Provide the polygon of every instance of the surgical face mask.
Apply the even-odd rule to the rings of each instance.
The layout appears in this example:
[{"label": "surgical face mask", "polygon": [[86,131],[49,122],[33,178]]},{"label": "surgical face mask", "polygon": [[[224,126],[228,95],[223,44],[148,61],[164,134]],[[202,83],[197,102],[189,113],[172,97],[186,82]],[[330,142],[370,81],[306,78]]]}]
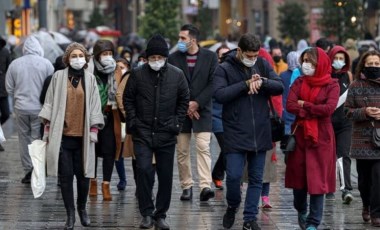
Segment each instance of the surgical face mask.
[{"label": "surgical face mask", "polygon": [[177,46],[178,50],[183,53],[187,52],[190,44],[190,42],[187,42],[187,43],[183,41],[178,41]]},{"label": "surgical face mask", "polygon": [[315,67],[314,69],[311,63],[306,63],[305,61],[302,65],[301,70],[302,68],[302,73],[307,76],[313,76],[315,72]]},{"label": "surgical face mask", "polygon": [[251,67],[254,66],[257,60],[257,58],[256,58],[253,60],[247,58],[243,55],[242,54],[243,59],[241,60],[243,64],[247,67]]},{"label": "surgical face mask", "polygon": [[127,72],[127,69],[123,69],[121,70],[122,76]]},{"label": "surgical face mask", "polygon": [[143,61],[139,61],[137,64],[137,66],[141,66],[145,64],[145,62]]},{"label": "surgical face mask", "polygon": [[70,61],[70,66],[74,69],[79,70],[83,68],[83,67],[86,63],[86,61],[84,57],[79,57],[77,58],[71,58]]},{"label": "surgical face mask", "polygon": [[149,65],[153,70],[158,71],[163,67],[165,63],[165,59],[161,60],[155,61],[149,61]]},{"label": "surgical face mask", "polygon": [[124,58],[129,62],[131,62],[131,58],[129,57],[128,58]]},{"label": "surgical face mask", "polygon": [[332,65],[335,70],[340,70],[345,66],[345,62],[342,60],[334,60]]},{"label": "surgical face mask", "polygon": [[115,61],[112,56],[108,55],[106,56],[101,56],[100,58],[100,62],[102,66],[107,66],[112,65]]}]

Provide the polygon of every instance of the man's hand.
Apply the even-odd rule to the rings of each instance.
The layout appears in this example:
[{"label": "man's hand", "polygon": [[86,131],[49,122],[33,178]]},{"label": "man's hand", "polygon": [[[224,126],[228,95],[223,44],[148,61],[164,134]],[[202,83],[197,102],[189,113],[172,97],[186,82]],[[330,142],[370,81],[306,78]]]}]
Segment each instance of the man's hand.
[{"label": "man's hand", "polygon": [[249,95],[254,94],[258,94],[258,92],[262,85],[262,80],[258,74],[253,74],[255,75],[252,75],[251,79],[250,79],[246,81],[248,88],[249,86],[249,91],[248,93]]},{"label": "man's hand", "polygon": [[374,118],[376,120],[380,120],[380,109],[375,107],[366,107],[366,111],[365,109],[367,115],[370,117]]},{"label": "man's hand", "polygon": [[188,110],[193,113],[194,112],[198,110],[199,108],[199,104],[195,101],[191,101],[189,102],[189,106]]}]

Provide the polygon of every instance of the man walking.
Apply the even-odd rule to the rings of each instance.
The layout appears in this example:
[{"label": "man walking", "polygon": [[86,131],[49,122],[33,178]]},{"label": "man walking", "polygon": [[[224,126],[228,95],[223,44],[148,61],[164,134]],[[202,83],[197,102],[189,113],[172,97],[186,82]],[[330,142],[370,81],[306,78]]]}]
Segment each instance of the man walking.
[{"label": "man walking", "polygon": [[[148,62],[132,70],[125,89],[123,97],[123,102],[126,114],[127,133],[132,135],[137,169],[137,195],[140,213],[143,217],[139,228],[147,229],[153,226],[155,220],[156,229],[170,229],[169,225],[165,222],[166,214],[170,206],[172,186],[173,171],[176,137],[179,133],[185,118],[189,102],[189,89],[183,72],[179,69],[167,63],[167,59],[169,51],[166,43],[164,39],[161,35],[155,35],[149,40],[146,50],[146,54],[148,58]],[[155,207],[152,198],[152,192],[154,181],[155,171],[157,171],[158,181],[158,189]],[[156,163],[155,170],[152,164],[153,152],[155,157]]]},{"label": "man walking", "polygon": [[[1,115],[0,120],[1,125],[5,123],[8,120],[10,113],[9,105],[8,100],[8,95],[6,91],[5,84],[5,77],[6,73],[11,61],[11,58],[9,50],[4,46],[6,46],[6,42],[0,35],[0,111]],[[0,151],[4,151],[4,147],[0,144]]]},{"label": "man walking", "polygon": [[245,162],[247,161],[248,167],[247,168],[249,181],[246,196],[244,211],[244,229],[260,229],[256,222],[256,216],[258,213],[258,205],[262,187],[263,167],[264,169],[266,151],[272,149],[271,128],[269,116],[270,110],[268,104],[270,96],[279,95],[284,91],[281,79],[277,76],[268,62],[258,56],[260,47],[260,42],[258,38],[251,34],[245,34],[240,38],[237,49],[228,53],[224,62],[218,66],[215,72],[214,87],[214,96],[217,102],[223,104],[223,110],[222,114],[225,142],[224,147],[226,159],[226,168],[227,180],[226,178],[227,192],[226,196],[228,207],[223,219],[223,227],[227,228],[231,228],[234,222],[236,213],[241,201],[241,197],[240,184]]},{"label": "man walking", "polygon": [[6,74],[6,91],[13,97],[18,131],[20,154],[21,160],[25,173],[25,175],[21,182],[24,183],[30,183],[30,180],[33,167],[28,150],[28,144],[37,139],[40,139],[40,119],[37,117],[41,109],[41,105],[39,99],[44,82],[46,78],[54,73],[54,67],[47,59],[43,58],[44,52],[38,40],[32,35],[25,40],[23,48],[23,56],[14,60],[10,65]]},{"label": "man walking", "polygon": [[215,196],[214,192],[211,188],[212,179],[211,174],[211,165],[210,142],[212,127],[212,89],[213,73],[217,65],[217,58],[216,54],[208,50],[199,47],[197,43],[199,34],[199,30],[194,26],[190,24],[183,25],[179,33],[178,51],[169,56],[169,62],[179,68],[184,72],[190,88],[190,101],[185,122],[182,131],[178,136],[177,153],[177,157],[180,181],[183,192],[180,198],[182,200],[192,200],[192,187],[194,183],[192,178],[190,152],[190,142],[192,131],[194,134],[197,152],[197,165],[199,180],[200,192],[200,201],[207,201]]}]

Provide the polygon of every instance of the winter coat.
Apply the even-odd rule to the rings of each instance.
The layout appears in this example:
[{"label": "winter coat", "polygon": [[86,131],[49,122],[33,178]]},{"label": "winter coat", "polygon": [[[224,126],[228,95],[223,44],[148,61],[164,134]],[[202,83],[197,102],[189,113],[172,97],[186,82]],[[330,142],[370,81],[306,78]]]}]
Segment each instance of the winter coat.
[{"label": "winter coat", "polygon": [[281,73],[280,76],[284,86],[284,90],[282,95],[283,111],[282,115],[282,119],[285,123],[286,124],[291,124],[293,123],[295,119],[295,115],[290,113],[286,110],[286,104],[290,88],[290,81],[292,74],[293,71],[289,69],[289,70],[286,71]]},{"label": "winter coat", "polygon": [[54,68],[50,61],[44,58],[43,59],[44,52],[38,40],[33,36],[29,36],[24,43],[23,50],[23,56],[14,60],[9,67],[6,76],[6,89],[9,94],[14,97],[14,108],[20,111],[24,111],[28,114],[38,114],[41,109],[41,104],[39,99],[45,79],[54,72]]},{"label": "winter coat", "polygon": [[185,75],[190,91],[190,101],[196,101],[199,105],[198,112],[200,116],[200,119],[191,119],[187,115],[181,133],[202,132],[212,132],[212,90],[213,74],[215,69],[218,64],[217,57],[215,53],[203,48],[199,48],[197,59],[192,76],[190,74],[186,59],[187,54],[177,51],[169,56],[168,61],[171,64],[181,69]]},{"label": "winter coat", "polygon": [[127,132],[132,135],[133,142],[142,144],[153,148],[169,146],[176,144],[176,136],[179,134],[186,115],[189,104],[189,90],[186,79],[182,71],[167,62],[159,71],[153,71],[147,63],[132,70],[125,89],[123,97],[123,102],[126,113],[126,120]]},{"label": "winter coat", "polygon": [[[302,100],[300,96],[301,87],[303,82],[307,76],[298,77],[291,87],[288,97],[286,109],[291,113],[296,115],[296,120],[292,126],[292,131],[297,127],[295,132],[296,142],[296,150],[288,154],[285,177],[285,187],[296,189],[307,189],[309,194],[323,194],[335,191],[336,181],[336,162],[335,137],[331,121],[331,117],[336,107],[339,96],[339,86],[337,80],[333,79],[326,85],[322,86],[316,98],[314,103],[305,101],[303,107],[298,104],[298,100]],[[311,119],[314,118],[318,119],[318,139],[316,143],[306,137],[303,125],[297,125],[299,121]],[[316,75],[325,75],[330,73],[331,69],[331,63],[325,53],[320,49],[318,49],[318,59],[316,69]]]},{"label": "winter coat", "polygon": [[[371,118],[366,115],[365,110],[366,107],[375,107],[380,108],[380,83],[369,80],[363,79],[359,79],[361,80],[356,80],[350,85],[348,93],[347,99],[344,106],[347,114],[347,117],[353,121],[353,130],[352,137],[351,150],[350,157],[357,159],[367,159],[374,160],[372,159],[380,160],[380,149],[376,149],[371,143],[372,133],[373,128],[371,124]],[[374,123],[376,128],[380,128],[380,121],[375,121]]]},{"label": "winter coat", "polygon": [[215,101],[215,100],[213,97],[212,104],[212,132],[215,133],[222,133],[223,131],[222,117],[222,113],[223,105]]},{"label": "winter coat", "polygon": [[6,85],[5,83],[6,73],[11,62],[11,58],[10,53],[7,48],[3,47],[4,48],[0,48],[0,97],[6,97],[8,96],[5,85]]},{"label": "winter coat", "polygon": [[[240,60],[236,59],[236,51],[230,51],[224,62],[217,67],[214,76],[214,96],[217,102],[223,104],[223,111],[222,115],[224,132],[225,148],[225,152],[251,152],[266,151],[272,148],[271,135],[270,112],[268,101],[270,96],[282,94],[283,86],[281,80],[275,73],[268,62],[259,57],[255,65],[250,68],[245,67]],[[253,72],[259,73],[264,78],[262,86],[258,94],[248,95],[249,90],[245,81],[251,78]]]},{"label": "winter coat", "polygon": [[[59,151],[61,146],[65,114],[65,110],[67,95],[68,67],[66,69],[58,71],[54,74],[46,95],[45,102],[39,116],[42,119],[50,122],[50,127],[48,141],[46,149],[47,173],[49,175],[57,176],[58,172]],[[95,77],[89,72],[85,71],[84,79],[85,91],[85,116],[83,142],[83,162],[84,176],[88,178],[95,178],[95,144],[90,141],[90,127],[104,128],[104,123],[103,116],[101,112],[101,102]]]}]

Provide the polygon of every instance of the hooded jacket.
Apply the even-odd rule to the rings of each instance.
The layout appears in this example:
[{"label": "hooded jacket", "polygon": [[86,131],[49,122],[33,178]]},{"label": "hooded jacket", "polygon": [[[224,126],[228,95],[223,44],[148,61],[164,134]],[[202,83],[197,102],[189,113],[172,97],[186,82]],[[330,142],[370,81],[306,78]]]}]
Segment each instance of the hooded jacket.
[{"label": "hooded jacket", "polygon": [[9,50],[6,48],[5,47],[6,41],[2,38],[0,36],[0,97],[7,97],[8,95],[5,86],[5,78],[7,70],[11,62],[11,58]]},{"label": "hooded jacket", "polygon": [[14,108],[22,112],[36,114],[38,114],[41,109],[41,105],[39,99],[45,79],[54,72],[54,68],[48,59],[43,58],[44,52],[38,40],[32,35],[28,37],[24,43],[23,50],[23,56],[14,60],[10,65],[6,74],[6,89],[9,94],[14,97]]},{"label": "hooded jacket", "polygon": [[[240,60],[236,59],[236,51],[230,51],[227,55],[224,62],[217,67],[214,74],[214,96],[217,102],[223,104],[223,114],[222,112],[225,144],[225,152],[251,152],[266,151],[272,148],[272,143],[270,117],[270,111],[268,103],[270,96],[282,94],[283,89],[283,85],[280,78],[274,72],[268,62],[259,57],[255,65],[250,68],[245,67]],[[254,72],[259,73],[261,77],[266,77],[258,94],[248,95],[249,90],[245,82],[249,79]],[[260,70],[258,62],[262,63],[263,74]]]}]

